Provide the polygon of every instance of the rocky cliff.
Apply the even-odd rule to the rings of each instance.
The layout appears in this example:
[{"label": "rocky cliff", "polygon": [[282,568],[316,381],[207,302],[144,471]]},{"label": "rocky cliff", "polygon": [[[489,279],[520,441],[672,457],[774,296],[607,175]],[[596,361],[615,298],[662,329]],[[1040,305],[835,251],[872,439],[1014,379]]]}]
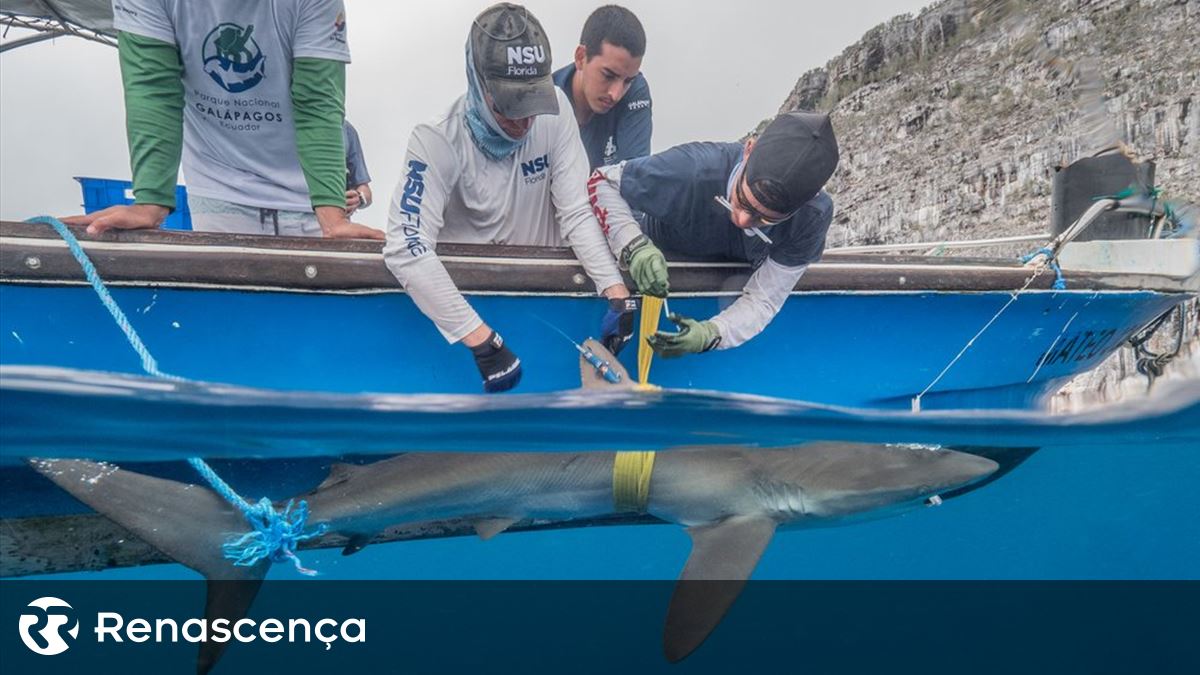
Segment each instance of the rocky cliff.
[{"label": "rocky cliff", "polygon": [[[915,16],[903,15],[877,27],[824,66],[803,74],[779,111],[818,110],[831,113],[843,156],[829,188],[837,208],[829,246],[970,239],[1044,233],[1049,226],[1051,184],[1055,169],[1120,143],[1133,158],[1157,161],[1156,181],[1167,198],[1200,204],[1200,0],[940,0]],[[1136,370],[1137,357],[1127,345],[1100,367],[1069,384],[1050,405],[1061,412],[1145,392],[1148,380]],[[1162,379],[1200,376],[1200,309],[1190,302],[1183,325],[1174,316],[1147,345],[1157,354],[1179,352]],[[1009,255],[1029,251],[1028,243],[994,252]]]},{"label": "rocky cliff", "polygon": [[1157,182],[1169,197],[1200,201],[1200,0],[941,0],[915,16],[903,15],[875,28],[825,66],[803,74],[780,110],[822,110],[832,114],[842,150],[842,160],[830,187],[838,206],[830,245],[942,240],[1039,233],[1048,227],[1050,187],[1054,169],[1124,140],[1135,156],[1158,161]]}]

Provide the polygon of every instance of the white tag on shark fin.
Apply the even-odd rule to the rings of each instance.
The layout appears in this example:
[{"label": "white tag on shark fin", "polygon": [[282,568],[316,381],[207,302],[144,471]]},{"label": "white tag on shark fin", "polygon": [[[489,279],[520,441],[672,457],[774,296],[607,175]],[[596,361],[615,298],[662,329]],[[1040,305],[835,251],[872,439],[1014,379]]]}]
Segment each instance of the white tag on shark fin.
[{"label": "white tag on shark fin", "polygon": [[512,525],[520,520],[519,518],[491,518],[475,520],[473,523],[474,528],[479,537],[484,540],[487,540],[502,532]]}]

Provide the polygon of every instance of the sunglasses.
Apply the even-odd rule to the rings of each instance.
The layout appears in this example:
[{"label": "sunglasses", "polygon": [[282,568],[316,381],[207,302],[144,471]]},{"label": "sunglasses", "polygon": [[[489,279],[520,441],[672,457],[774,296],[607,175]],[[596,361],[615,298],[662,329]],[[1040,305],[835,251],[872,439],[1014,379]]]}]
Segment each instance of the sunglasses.
[{"label": "sunglasses", "polygon": [[743,191],[743,185],[745,181],[744,169],[742,173],[735,185],[735,193],[740,203],[740,208],[752,217],[752,219],[766,226],[776,225],[790,219],[796,213],[793,212],[783,216],[771,218],[764,215],[752,206]]}]

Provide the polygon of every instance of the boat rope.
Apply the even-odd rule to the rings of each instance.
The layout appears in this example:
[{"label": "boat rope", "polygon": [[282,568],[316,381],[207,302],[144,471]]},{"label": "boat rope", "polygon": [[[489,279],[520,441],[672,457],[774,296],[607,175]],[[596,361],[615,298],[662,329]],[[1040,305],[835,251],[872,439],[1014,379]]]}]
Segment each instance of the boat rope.
[{"label": "boat rope", "polygon": [[627,451],[615,453],[613,468],[613,490],[614,508],[617,513],[646,513],[648,508],[650,484],[656,453],[652,451]]},{"label": "boat rope", "polygon": [[[1158,377],[1162,376],[1166,366],[1176,357],[1182,348],[1186,331],[1187,319],[1186,303],[1181,303],[1166,311],[1129,339],[1128,344],[1133,348],[1136,359],[1136,368],[1139,373],[1147,377],[1149,388],[1153,386]],[[1176,324],[1177,330],[1174,348],[1168,352],[1158,353],[1149,349],[1146,345],[1165,323],[1173,313],[1178,313]]]},{"label": "boat rope", "polygon": [[1061,267],[1057,261],[1055,254],[1048,247],[1044,247],[1021,258],[1021,263],[1026,264],[1040,256],[1045,256],[1045,265],[1049,267],[1055,274],[1056,278],[1052,286],[1052,290],[1067,290],[1066,282]]},{"label": "boat rope", "polygon": [[[304,532],[308,514],[307,503],[302,499],[294,510],[290,501],[281,512],[277,511],[269,499],[264,497],[256,504],[249,504],[200,457],[186,459],[209,484],[215,492],[235,506],[254,529],[246,534],[233,536],[222,546],[224,555],[238,566],[252,566],[265,559],[275,562],[291,561],[298,572],[311,576],[317,573],[302,566],[295,550],[299,543],[325,533],[326,526],[322,523],[308,533]],[[91,260],[76,237],[64,223],[52,216],[38,216],[25,222],[48,224],[58,233],[83,271],[87,280],[140,359],[143,370],[150,375],[162,379],[179,382],[186,379],[162,371],[121,308],[112,296]]]},{"label": "boat rope", "polygon": [[142,368],[149,375],[173,381],[183,381],[184,378],[166,373],[160,370],[157,363],[105,285],[92,262],[73,233],[59,219],[49,216],[40,216],[29,219],[25,222],[49,224],[65,242],[70,252],[82,269],[88,282],[125,336],[131,346],[140,359]]},{"label": "boat rope", "polygon": [[916,413],[921,411],[921,402],[923,398],[950,370],[966,353],[975,343],[990,327],[1018,298],[1047,267],[1043,265],[1036,268],[1021,288],[1012,293],[1009,299],[974,336],[970,338],[962,348],[941,371],[911,402],[911,411]]}]

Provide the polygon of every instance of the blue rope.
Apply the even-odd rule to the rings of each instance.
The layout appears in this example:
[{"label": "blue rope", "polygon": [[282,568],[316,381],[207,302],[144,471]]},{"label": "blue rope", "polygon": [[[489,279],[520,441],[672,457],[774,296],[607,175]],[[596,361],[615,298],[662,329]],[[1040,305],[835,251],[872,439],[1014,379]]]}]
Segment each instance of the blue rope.
[{"label": "blue rope", "polygon": [[327,530],[326,523],[320,523],[311,532],[305,532],[308,513],[307,503],[302,499],[293,511],[293,502],[289,501],[281,513],[276,511],[270,499],[263,497],[257,504],[251,504],[239,495],[201,458],[189,458],[188,461],[216,492],[240,510],[254,530],[239,536],[231,537],[222,547],[224,555],[238,566],[253,566],[266,559],[276,562],[291,562],[299,573],[311,576],[316,575],[316,571],[303,567],[295,551],[298,543],[324,535]]},{"label": "blue rope", "polygon": [[[307,503],[302,499],[293,510],[293,502],[289,501],[281,513],[277,511],[267,497],[252,505],[239,495],[202,459],[196,457],[187,460],[218,494],[237,508],[254,529],[251,533],[231,536],[222,547],[224,556],[238,566],[253,566],[264,560],[275,562],[291,562],[299,573],[315,576],[316,571],[304,568],[295,552],[298,543],[320,536],[326,532],[328,526],[322,522],[309,532],[305,533],[308,513]],[[107,288],[92,262],[73,233],[58,219],[48,216],[38,216],[25,222],[49,224],[66,243],[72,255],[83,270],[88,281],[141,360],[142,369],[149,375],[173,381],[184,381],[184,378],[163,372]]]},{"label": "blue rope", "polygon": [[1047,259],[1049,268],[1054,271],[1056,278],[1052,286],[1053,290],[1067,290],[1066,281],[1060,266],[1053,253],[1047,246],[1040,249],[1022,257],[1020,261],[1024,264],[1029,262],[1040,255],[1045,255]]}]

